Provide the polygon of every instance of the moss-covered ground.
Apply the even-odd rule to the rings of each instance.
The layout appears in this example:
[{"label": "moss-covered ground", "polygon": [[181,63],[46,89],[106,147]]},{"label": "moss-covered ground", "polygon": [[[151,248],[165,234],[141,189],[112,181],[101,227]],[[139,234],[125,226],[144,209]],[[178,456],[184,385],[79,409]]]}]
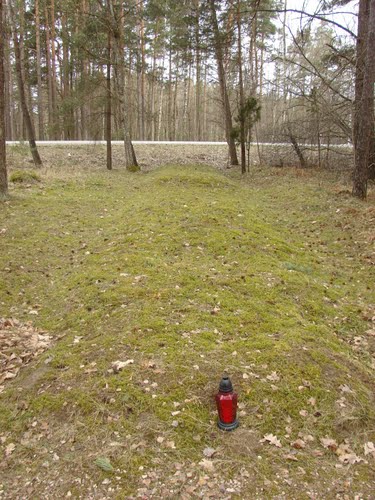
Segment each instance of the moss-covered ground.
[{"label": "moss-covered ground", "polygon": [[[375,456],[365,452],[364,443],[375,442],[374,323],[375,319],[373,225],[375,211],[372,199],[365,203],[355,201],[331,179],[322,180],[318,174],[296,175],[296,171],[260,170],[247,179],[201,166],[167,166],[145,174],[120,171],[63,176],[40,173],[41,183],[15,183],[10,200],[0,206],[0,316],[29,322],[53,336],[53,346],[21,371],[16,379],[7,383],[0,397],[0,498],[356,498],[375,498]],[[240,428],[229,434],[217,429],[214,396],[223,372],[227,370],[239,395]],[[329,438],[350,449],[347,460],[322,445],[321,438]],[[280,441],[281,448],[260,440],[270,433]],[[130,362],[118,373],[111,368],[114,361]]]}]

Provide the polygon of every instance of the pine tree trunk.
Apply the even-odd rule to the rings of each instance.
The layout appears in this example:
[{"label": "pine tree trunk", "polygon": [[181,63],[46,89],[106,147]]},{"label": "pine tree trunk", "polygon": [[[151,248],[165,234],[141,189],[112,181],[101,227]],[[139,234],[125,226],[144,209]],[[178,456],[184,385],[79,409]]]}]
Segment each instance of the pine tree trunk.
[{"label": "pine tree trunk", "polygon": [[201,59],[200,42],[199,19],[199,0],[194,0],[195,18],[194,30],[195,38],[195,51],[196,73],[196,84],[195,107],[195,136],[196,140],[201,141],[202,139],[201,116]]},{"label": "pine tree trunk", "polygon": [[371,140],[370,153],[368,171],[368,180],[375,180],[375,130],[374,132]]},{"label": "pine tree trunk", "polygon": [[153,51],[153,57],[152,70],[150,88],[150,137],[153,142],[155,139],[155,104],[156,106],[155,100],[156,94],[155,90],[156,74],[155,76],[156,68],[156,39],[157,35],[155,35]]},{"label": "pine tree trunk", "polygon": [[370,11],[370,0],[362,0],[359,2],[358,23],[358,30],[356,44],[356,63],[355,86],[355,100],[354,105],[353,128],[353,138],[354,148],[356,148],[358,133],[360,114],[360,108],[359,104],[361,103],[364,77],[365,66],[367,47],[368,27],[368,23]]},{"label": "pine tree trunk", "polygon": [[369,164],[372,151],[374,132],[374,94],[375,72],[375,0],[361,0],[360,5],[360,15],[361,13],[361,6],[364,11],[368,4],[369,8],[367,35],[365,45],[365,56],[363,60],[363,67],[357,65],[358,76],[363,79],[359,102],[357,102],[357,93],[355,102],[356,110],[356,128],[354,132],[355,136],[355,167],[353,179],[353,195],[364,200],[367,195],[367,184],[369,172]]},{"label": "pine tree trunk", "polygon": [[[25,61],[24,42],[23,44],[24,36],[24,0],[21,0],[17,6],[19,10],[19,20],[20,18],[19,27],[19,33],[20,39],[19,48],[21,61],[23,62]],[[22,109],[22,104],[19,117],[20,136],[23,141],[26,138],[27,134],[25,127],[24,115]],[[22,67],[22,76],[23,82],[25,82],[24,75],[24,71]]]},{"label": "pine tree trunk", "polygon": [[16,31],[15,17],[13,8],[10,4],[10,15],[11,27],[13,34],[14,50],[19,93],[20,102],[25,125],[28,137],[29,144],[34,163],[37,166],[41,166],[42,162],[38,152],[35,140],[35,132],[29,109],[28,110],[23,73],[20,44]]},{"label": "pine tree trunk", "polygon": [[[160,85],[160,89],[159,108],[158,114],[157,133],[157,140],[158,142],[161,138],[161,131],[163,115],[163,104],[164,92],[163,81],[161,81]],[[164,56],[163,58],[163,64],[164,62]]]},{"label": "pine tree trunk", "polygon": [[141,62],[141,66],[140,97],[140,106],[141,110],[140,117],[140,139],[143,140],[145,139],[145,85],[145,42],[144,29],[143,6],[143,0],[139,0],[139,6],[140,24],[139,28],[140,32],[140,44]]},{"label": "pine tree trunk", "polygon": [[168,88],[168,140],[171,141],[173,140],[172,135],[172,51],[171,47],[172,45],[170,41],[169,56],[169,67]]},{"label": "pine tree trunk", "polygon": [[307,164],[302,150],[299,145],[297,140],[291,129],[289,121],[287,126],[289,138],[296,154],[299,160],[301,169],[302,168],[306,168]]},{"label": "pine tree trunk", "polygon": [[263,88],[264,68],[264,64],[265,44],[265,35],[266,34],[262,33],[261,44],[260,64],[259,77],[259,90],[258,94],[260,98],[262,97],[263,93]]},{"label": "pine tree trunk", "polygon": [[35,0],[35,24],[36,46],[36,60],[37,82],[37,92],[38,114],[38,136],[40,140],[44,140],[44,123],[43,100],[42,92],[41,59],[40,34],[40,11],[39,0]]},{"label": "pine tree trunk", "polygon": [[8,140],[13,140],[14,134],[14,119],[13,96],[13,81],[10,54],[10,46],[9,44],[11,35],[9,29],[9,25],[6,18],[7,14],[5,9],[3,7],[3,35],[4,67],[5,91],[5,138]]},{"label": "pine tree trunk", "polygon": [[120,111],[120,115],[119,119],[123,129],[124,137],[125,167],[130,170],[135,170],[139,168],[131,138],[129,118],[129,109],[126,101],[125,82],[124,66],[121,35],[123,18],[120,19],[120,25],[117,25],[116,18],[111,0],[108,0],[109,9],[110,9],[113,32],[113,47],[112,47],[114,71],[114,80],[118,98]]},{"label": "pine tree trunk", "polygon": [[53,129],[55,138],[60,139],[60,129],[58,121],[57,110],[57,92],[56,61],[56,57],[55,40],[56,36],[55,29],[55,0],[51,0],[51,18],[50,22],[51,34],[51,68],[52,92],[51,96],[52,100],[53,127]]},{"label": "pine tree trunk", "polygon": [[254,82],[253,95],[257,95],[259,83],[259,65],[258,61],[257,44],[258,33],[257,22],[257,16],[255,13],[253,21],[253,32],[254,42],[253,46],[254,52]]},{"label": "pine tree trunk", "polygon": [[8,193],[7,169],[6,160],[5,125],[5,84],[4,61],[5,34],[3,4],[4,1],[0,0],[0,200],[7,199]]},{"label": "pine tree trunk", "polygon": [[188,72],[188,79],[187,92],[186,107],[187,111],[186,124],[186,131],[185,135],[184,140],[189,140],[190,137],[194,137],[194,133],[192,129],[191,122],[191,109],[190,111],[191,103],[191,94],[192,72],[192,68],[193,54],[191,54]]},{"label": "pine tree trunk", "polygon": [[204,72],[203,89],[203,120],[202,118],[203,126],[203,130],[204,132],[203,139],[207,139],[209,137],[207,131],[207,86],[208,88],[207,81],[207,66],[206,64]]},{"label": "pine tree trunk", "polygon": [[226,139],[229,149],[230,161],[232,165],[238,165],[238,161],[235,143],[232,134],[232,118],[226,82],[226,77],[224,69],[223,55],[223,51],[217,18],[215,3],[215,0],[209,0],[212,20],[212,26],[214,37],[215,53],[217,65],[221,95],[224,114]]},{"label": "pine tree trunk", "polygon": [[[69,54],[69,37],[67,13],[63,10],[61,14],[62,38],[62,49],[63,55],[61,72],[62,76],[62,93],[63,101],[66,104],[69,99],[71,91],[71,76]],[[63,127],[64,137],[67,141],[73,139],[74,129],[74,113],[71,104],[68,104],[65,108],[63,119]]]},{"label": "pine tree trunk", "polygon": [[[89,139],[88,122],[88,106],[84,97],[83,101],[80,107],[80,125],[81,135],[82,139]],[[83,88],[88,80],[89,70],[89,65],[86,54],[84,52],[81,64],[81,73],[80,77],[81,81]],[[88,15],[88,4],[87,0],[82,0],[80,8],[81,15],[84,17]],[[77,23],[77,32],[79,32],[79,27]]]},{"label": "pine tree trunk", "polygon": [[45,7],[45,11],[46,27],[45,31],[46,35],[46,48],[45,46],[46,54],[47,82],[48,114],[48,136],[51,140],[55,138],[54,123],[53,95],[52,69],[51,56],[51,49],[50,30],[48,8],[46,3]]},{"label": "pine tree trunk", "polygon": [[106,164],[108,170],[112,170],[112,150],[111,137],[112,135],[111,130],[112,106],[111,83],[111,33],[109,28],[107,42],[107,63],[106,86],[106,124],[105,128],[106,132]]},{"label": "pine tree trunk", "polygon": [[177,108],[178,83],[179,79],[179,61],[177,58],[176,65],[176,74],[174,83],[173,102],[173,116],[172,121],[173,125],[172,134],[172,140],[175,141],[176,139],[177,119],[178,115]]},{"label": "pine tree trunk", "polygon": [[135,67],[136,65],[136,90],[137,94],[136,117],[136,124],[135,129],[139,140],[141,139],[142,133],[142,128],[141,105],[141,98],[142,100],[141,91],[141,62],[140,51],[139,46],[135,52],[136,62]]},{"label": "pine tree trunk", "polygon": [[239,0],[237,0],[237,27],[238,35],[237,39],[238,43],[238,56],[239,78],[239,93],[240,97],[239,108],[240,108],[239,113],[240,137],[241,161],[241,173],[244,174],[246,173],[246,156],[245,133],[245,124],[244,103],[245,105],[244,96],[243,69],[242,68],[242,42],[241,25],[240,8],[240,4]]}]

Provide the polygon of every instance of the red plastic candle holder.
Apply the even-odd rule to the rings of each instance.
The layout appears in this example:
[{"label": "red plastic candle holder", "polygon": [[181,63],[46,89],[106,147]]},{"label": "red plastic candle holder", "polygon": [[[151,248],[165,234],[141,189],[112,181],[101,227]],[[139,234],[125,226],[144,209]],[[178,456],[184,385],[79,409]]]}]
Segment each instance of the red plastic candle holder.
[{"label": "red plastic candle holder", "polygon": [[229,377],[225,375],[222,379],[219,386],[219,391],[215,397],[218,413],[218,425],[221,430],[231,431],[238,427],[239,423],[237,419],[237,406],[238,398],[237,394],[233,391],[233,387]]}]

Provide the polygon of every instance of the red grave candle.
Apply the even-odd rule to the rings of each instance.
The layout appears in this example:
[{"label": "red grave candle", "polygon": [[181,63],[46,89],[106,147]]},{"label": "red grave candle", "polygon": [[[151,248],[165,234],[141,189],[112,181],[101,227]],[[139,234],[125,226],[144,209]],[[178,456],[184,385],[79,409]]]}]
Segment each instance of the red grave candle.
[{"label": "red grave candle", "polygon": [[229,377],[225,375],[222,379],[219,386],[219,391],[215,398],[219,417],[218,421],[218,425],[220,429],[228,431],[234,430],[239,424],[237,418],[237,406],[238,398],[237,394],[233,391],[233,387]]}]

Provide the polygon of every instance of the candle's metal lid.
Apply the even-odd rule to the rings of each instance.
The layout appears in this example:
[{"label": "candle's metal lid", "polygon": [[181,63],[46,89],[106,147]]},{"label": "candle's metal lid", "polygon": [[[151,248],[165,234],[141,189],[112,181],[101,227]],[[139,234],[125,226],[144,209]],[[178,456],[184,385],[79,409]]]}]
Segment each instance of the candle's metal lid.
[{"label": "candle's metal lid", "polygon": [[230,376],[224,375],[220,382],[219,389],[220,392],[227,393],[233,392],[233,388],[232,383],[229,377]]}]

